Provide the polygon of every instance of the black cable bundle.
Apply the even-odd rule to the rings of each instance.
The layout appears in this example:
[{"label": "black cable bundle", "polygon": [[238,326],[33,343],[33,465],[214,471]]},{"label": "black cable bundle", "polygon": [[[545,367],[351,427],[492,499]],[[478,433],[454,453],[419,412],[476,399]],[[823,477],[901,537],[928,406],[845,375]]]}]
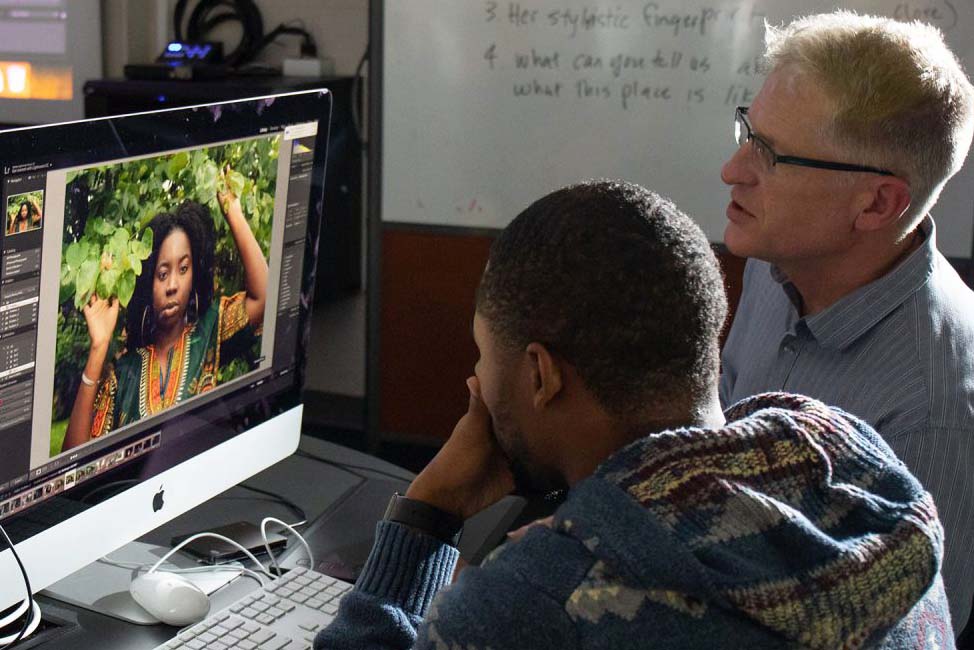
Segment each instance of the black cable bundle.
[{"label": "black cable bundle", "polygon": [[189,0],[178,0],[174,10],[174,34],[177,41],[198,43],[206,40],[206,35],[221,24],[232,21],[240,23],[243,31],[241,39],[236,48],[225,57],[227,66],[235,68],[251,63],[268,44],[283,34],[293,34],[302,36],[301,56],[317,57],[317,49],[313,36],[303,28],[282,23],[265,36],[263,20],[260,12],[253,0],[199,0],[189,16],[184,39],[183,22]]}]

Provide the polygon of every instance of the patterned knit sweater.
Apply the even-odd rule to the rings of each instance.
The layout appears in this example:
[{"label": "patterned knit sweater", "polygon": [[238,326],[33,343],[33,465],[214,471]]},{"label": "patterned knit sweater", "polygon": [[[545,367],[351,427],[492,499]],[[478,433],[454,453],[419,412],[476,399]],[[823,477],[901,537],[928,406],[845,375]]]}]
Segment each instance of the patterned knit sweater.
[{"label": "patterned knit sweater", "polygon": [[443,650],[691,648],[896,648],[947,649],[955,646],[939,569],[944,535],[931,499],[873,430],[857,419],[808,398],[771,393],[743,401],[727,410],[728,424],[720,430],[684,429],[646,436],[616,453],[591,477],[573,487],[550,527],[534,526],[520,541],[502,546],[480,568],[467,568],[455,585],[447,586],[456,558],[455,549],[397,524],[379,523],[376,544],[355,589],[343,600],[336,621],[317,636],[315,649],[416,648]]}]

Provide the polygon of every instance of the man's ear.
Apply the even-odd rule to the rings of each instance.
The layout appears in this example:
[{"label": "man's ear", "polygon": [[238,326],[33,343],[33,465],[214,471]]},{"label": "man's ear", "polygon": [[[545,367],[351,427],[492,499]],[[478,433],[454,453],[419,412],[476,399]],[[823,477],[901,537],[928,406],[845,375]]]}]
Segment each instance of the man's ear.
[{"label": "man's ear", "polygon": [[532,342],[526,348],[527,359],[529,364],[531,376],[533,393],[532,400],[534,406],[537,410],[544,407],[563,390],[563,371],[560,360],[554,357],[548,349],[540,343]]},{"label": "man's ear", "polygon": [[863,231],[872,231],[884,229],[897,223],[910,206],[911,202],[911,196],[909,186],[905,180],[894,176],[878,176],[869,185],[871,191],[862,195],[862,201],[860,210],[855,222],[855,229]]}]

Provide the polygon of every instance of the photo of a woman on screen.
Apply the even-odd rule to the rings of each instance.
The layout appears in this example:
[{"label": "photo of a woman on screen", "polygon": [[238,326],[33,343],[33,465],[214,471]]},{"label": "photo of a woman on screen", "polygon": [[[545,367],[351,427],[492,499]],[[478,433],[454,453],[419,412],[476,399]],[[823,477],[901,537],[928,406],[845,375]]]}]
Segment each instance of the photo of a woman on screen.
[{"label": "photo of a woman on screen", "polygon": [[214,296],[214,224],[208,208],[194,201],[185,201],[172,213],[164,212],[155,216],[148,225],[153,235],[153,249],[136,281],[134,294],[125,311],[126,351],[113,363],[107,363],[109,347],[120,314],[119,299],[103,299],[94,293],[83,309],[90,339],[89,351],[64,438],[63,450],[68,450],[122,426],[157,413],[216,387],[220,367],[251,346],[260,335],[265,309],[268,268],[263,253],[243,213],[240,199],[228,190],[217,192],[218,201],[244,270],[244,290],[228,296]]},{"label": "photo of a woman on screen", "polygon": [[13,196],[9,199],[16,206],[8,215],[6,233],[10,235],[34,230],[40,227],[42,216],[42,210],[38,199],[30,194]]}]

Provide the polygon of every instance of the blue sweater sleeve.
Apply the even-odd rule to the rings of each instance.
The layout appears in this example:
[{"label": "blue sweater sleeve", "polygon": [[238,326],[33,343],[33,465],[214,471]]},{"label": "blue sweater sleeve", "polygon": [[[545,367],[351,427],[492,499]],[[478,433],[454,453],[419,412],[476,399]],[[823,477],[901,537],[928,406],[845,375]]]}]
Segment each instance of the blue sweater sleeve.
[{"label": "blue sweater sleeve", "polygon": [[378,525],[375,545],[355,589],[343,599],[335,621],[317,636],[314,649],[371,650],[431,650],[445,647],[502,650],[527,648],[567,650],[577,646],[576,633],[563,608],[556,600],[531,585],[509,566],[498,563],[482,568],[472,567],[465,570],[456,584],[448,587],[458,555],[456,549],[399,524],[382,522]]},{"label": "blue sweater sleeve", "polygon": [[429,536],[399,524],[382,521],[377,526],[374,546],[354,589],[342,600],[335,621],[316,636],[314,650],[334,649],[353,650],[392,650],[412,648],[420,625],[436,592],[451,580],[459,553],[457,549]]}]

